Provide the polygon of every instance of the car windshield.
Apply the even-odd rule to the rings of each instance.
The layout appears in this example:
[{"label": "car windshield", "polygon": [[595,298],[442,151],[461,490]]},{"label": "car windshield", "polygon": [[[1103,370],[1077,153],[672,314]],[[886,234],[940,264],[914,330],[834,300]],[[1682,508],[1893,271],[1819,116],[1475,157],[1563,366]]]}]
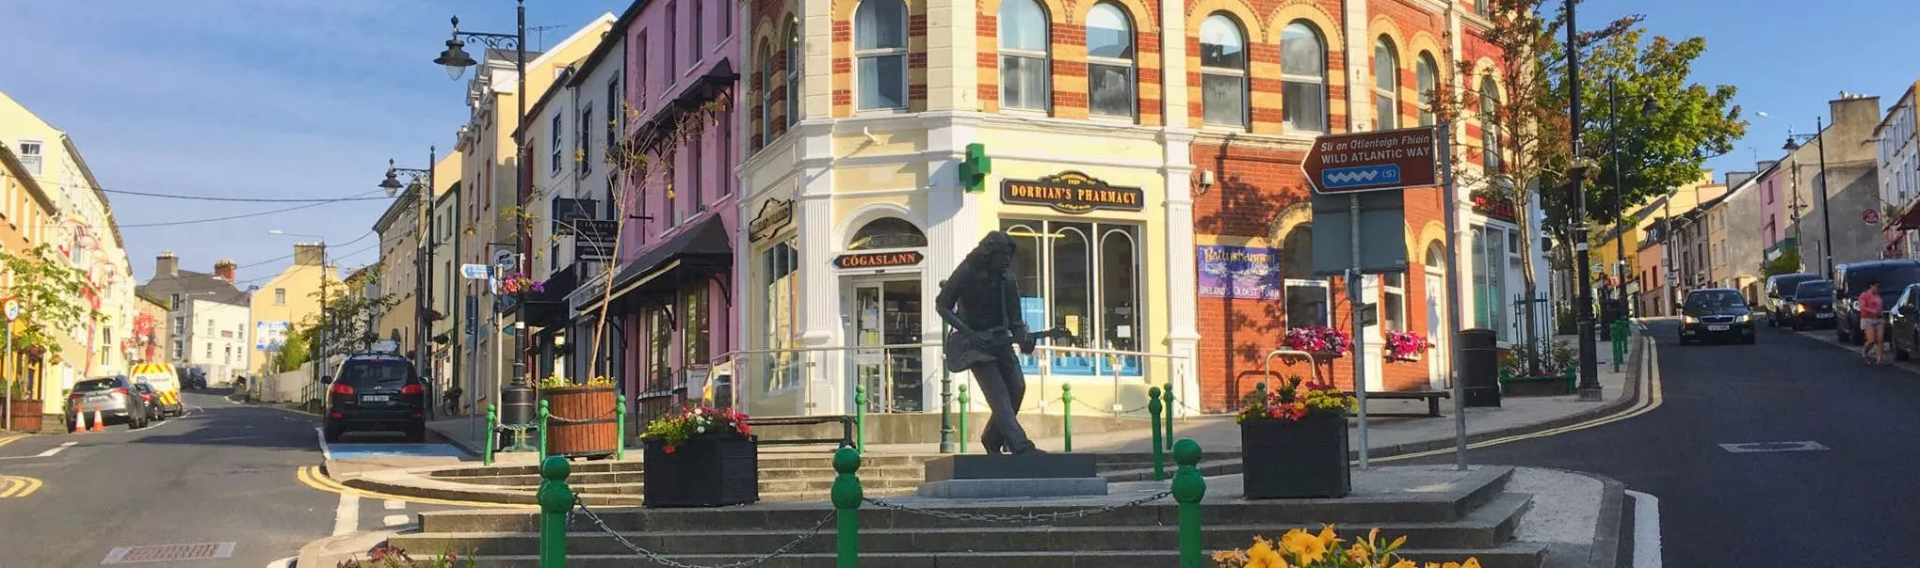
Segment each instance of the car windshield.
[{"label": "car windshield", "polygon": [[1789,277],[1781,277],[1778,283],[1781,293],[1790,296],[1797,295],[1797,286],[1808,281],[1818,280],[1819,276],[1809,274]]},{"label": "car windshield", "polygon": [[1901,263],[1888,266],[1849,272],[1848,277],[1849,296],[1855,296],[1864,292],[1870,281],[1877,281],[1882,295],[1896,295],[1908,286],[1920,282],[1920,264]]},{"label": "car windshield", "polygon": [[1826,281],[1814,281],[1800,284],[1796,289],[1794,296],[1798,298],[1807,298],[1816,299],[1820,297],[1831,296],[1833,291],[1833,287],[1831,283]]},{"label": "car windshield", "polygon": [[393,359],[389,360],[351,360],[343,366],[338,382],[358,388],[397,388],[406,385],[412,375],[411,365],[405,359]]},{"label": "car windshield", "polygon": [[75,384],[73,388],[73,392],[94,392],[111,390],[118,387],[118,380],[111,378],[104,378],[102,379],[93,379],[80,382]]},{"label": "car windshield", "polygon": [[1705,291],[1692,293],[1688,297],[1686,307],[1690,309],[1699,309],[1710,310],[1740,307],[1744,307],[1746,303],[1744,297],[1737,292],[1729,290],[1720,290],[1716,291]]}]

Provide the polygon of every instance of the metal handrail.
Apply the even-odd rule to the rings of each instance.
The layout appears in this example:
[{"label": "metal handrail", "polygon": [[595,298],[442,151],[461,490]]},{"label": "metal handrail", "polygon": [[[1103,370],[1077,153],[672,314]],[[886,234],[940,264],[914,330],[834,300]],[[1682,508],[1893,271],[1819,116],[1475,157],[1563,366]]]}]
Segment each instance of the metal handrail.
[{"label": "metal handrail", "polygon": [[[1120,366],[1116,361],[1122,357],[1136,357],[1144,359],[1163,359],[1172,364],[1175,379],[1169,381],[1168,388],[1180,393],[1177,397],[1188,397],[1194,394],[1183,389],[1189,372],[1187,367],[1193,363],[1192,356],[1169,353],[1160,353],[1098,348],[1086,348],[1043,345],[1036,348],[1036,352],[1043,351],[1049,352],[1108,356],[1113,372],[1111,378],[1115,400],[1111,412],[1118,414],[1122,407],[1118,402],[1121,381]],[[1041,358],[1040,386],[1043,393],[1051,374],[1051,361],[1047,358]],[[1178,412],[1168,409],[1177,416],[1185,416],[1188,412]],[[1046,411],[1043,406],[1040,412],[1044,415]]]},{"label": "metal handrail", "polygon": [[1279,387],[1273,382],[1273,374],[1271,368],[1271,362],[1275,357],[1298,356],[1308,360],[1313,382],[1319,382],[1318,370],[1319,360],[1312,352],[1289,349],[1274,349],[1267,353],[1263,361],[1263,374],[1266,378],[1270,387]]}]

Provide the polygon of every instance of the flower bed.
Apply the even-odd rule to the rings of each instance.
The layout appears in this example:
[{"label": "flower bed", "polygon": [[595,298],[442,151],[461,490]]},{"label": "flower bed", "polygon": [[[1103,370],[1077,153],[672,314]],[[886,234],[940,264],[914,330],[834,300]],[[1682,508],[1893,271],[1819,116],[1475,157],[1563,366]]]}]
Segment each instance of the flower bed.
[{"label": "flower bed", "polygon": [[1278,388],[1269,390],[1264,385],[1244,399],[1235,419],[1241,429],[1244,492],[1247,499],[1343,497],[1351,490],[1346,414],[1357,407],[1355,399],[1326,382],[1305,383],[1296,375]]},{"label": "flower bed", "polygon": [[757,440],[752,436],[747,415],[731,409],[700,406],[684,408],[650,422],[645,431],[643,505],[647,507],[714,507],[756,502],[758,498]]},{"label": "flower bed", "polygon": [[1371,530],[1366,538],[1347,541],[1338,537],[1333,527],[1328,525],[1316,534],[1302,529],[1292,529],[1273,542],[1256,536],[1253,545],[1247,549],[1215,552],[1213,559],[1220,568],[1480,568],[1477,558],[1469,558],[1463,562],[1427,563],[1423,566],[1399,556],[1396,551],[1405,544],[1405,536],[1382,543],[1378,528]]}]

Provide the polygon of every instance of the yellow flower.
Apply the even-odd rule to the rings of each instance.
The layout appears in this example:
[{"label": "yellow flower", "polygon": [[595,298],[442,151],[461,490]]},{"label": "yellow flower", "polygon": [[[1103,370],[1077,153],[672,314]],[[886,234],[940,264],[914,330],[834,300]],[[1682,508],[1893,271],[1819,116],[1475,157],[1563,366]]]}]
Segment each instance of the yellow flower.
[{"label": "yellow flower", "polygon": [[1341,542],[1334,529],[1331,525],[1324,525],[1322,531],[1318,534],[1318,539],[1321,543],[1323,547],[1332,547]]},{"label": "yellow flower", "polygon": [[1462,568],[1481,568],[1476,558],[1470,558],[1460,566]]},{"label": "yellow flower", "polygon": [[1420,568],[1413,561],[1401,559],[1390,568]]},{"label": "yellow flower", "polygon": [[1245,568],[1290,568],[1282,557],[1273,547],[1271,541],[1255,536],[1255,544],[1246,552],[1250,561]]},{"label": "yellow flower", "polygon": [[1297,560],[1304,564],[1311,564],[1316,563],[1323,559],[1327,551],[1326,547],[1319,538],[1301,529],[1294,529],[1283,535],[1281,541],[1283,548]]}]

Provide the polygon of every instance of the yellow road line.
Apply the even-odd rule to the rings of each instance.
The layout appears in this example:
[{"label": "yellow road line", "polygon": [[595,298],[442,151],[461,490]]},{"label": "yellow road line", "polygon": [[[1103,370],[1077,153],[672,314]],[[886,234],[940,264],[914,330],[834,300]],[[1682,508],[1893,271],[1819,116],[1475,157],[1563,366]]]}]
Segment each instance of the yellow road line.
[{"label": "yellow road line", "polygon": [[[1476,449],[1520,441],[1545,437],[1592,428],[1640,416],[1660,407],[1664,401],[1657,361],[1657,351],[1653,348],[1654,340],[1647,338],[1647,356],[1642,359],[1644,377],[1641,391],[1637,397],[1636,407],[1626,412],[1583,422],[1536,432],[1486,440],[1468,445],[1468,449]],[[1395,461],[1455,453],[1455,448],[1445,448],[1422,452],[1372,459],[1376,462]]]},{"label": "yellow road line", "polygon": [[43,485],[40,479],[20,476],[0,476],[0,499],[9,498],[20,498],[29,496]]},{"label": "yellow road line", "polygon": [[296,479],[313,489],[324,492],[340,494],[353,494],[363,498],[392,500],[412,503],[484,508],[517,509],[538,509],[537,505],[484,502],[440,499],[390,494],[346,486],[332,480],[321,471],[319,466],[304,466],[296,470]]},{"label": "yellow road line", "polygon": [[0,438],[0,447],[2,447],[27,437],[23,435],[18,435],[20,436],[15,436]]}]

